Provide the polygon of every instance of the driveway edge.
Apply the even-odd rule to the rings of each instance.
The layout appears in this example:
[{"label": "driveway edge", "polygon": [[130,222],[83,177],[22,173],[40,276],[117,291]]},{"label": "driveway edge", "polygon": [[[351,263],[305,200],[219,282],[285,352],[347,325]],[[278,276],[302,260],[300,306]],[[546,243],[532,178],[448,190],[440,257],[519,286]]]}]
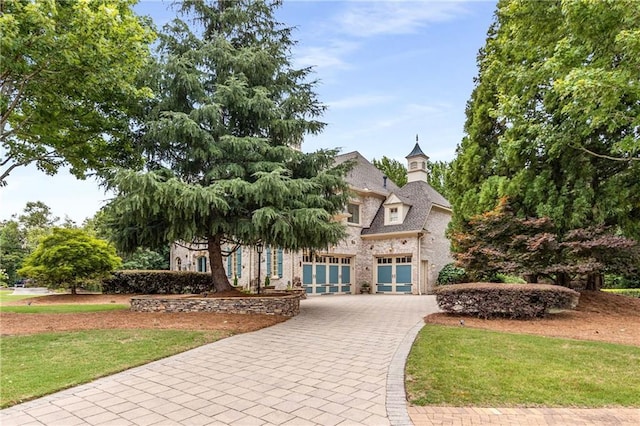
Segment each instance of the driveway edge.
[{"label": "driveway edge", "polygon": [[388,371],[386,389],[386,408],[389,421],[392,426],[409,426],[413,425],[407,409],[407,401],[405,389],[405,369],[407,358],[417,335],[425,324],[423,318],[407,332],[407,333],[398,347],[391,361]]}]

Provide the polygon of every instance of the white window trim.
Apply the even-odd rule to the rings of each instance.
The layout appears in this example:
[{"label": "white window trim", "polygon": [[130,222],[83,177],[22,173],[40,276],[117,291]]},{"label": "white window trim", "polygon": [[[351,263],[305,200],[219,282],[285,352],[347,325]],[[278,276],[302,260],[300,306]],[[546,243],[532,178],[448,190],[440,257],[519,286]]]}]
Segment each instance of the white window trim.
[{"label": "white window trim", "polygon": [[[386,225],[393,225],[402,224],[406,215],[406,208],[403,204],[399,203],[395,204],[390,204],[385,206],[385,210],[384,223]],[[391,209],[397,209],[397,220],[391,220]]]},{"label": "white window trim", "polygon": [[[347,224],[356,226],[360,226],[362,222],[362,204],[357,202],[349,202],[347,206]],[[350,221],[350,220],[352,216],[350,212],[349,214],[348,207],[349,205],[353,205],[357,207],[358,209],[358,220],[359,221],[355,222]]]},{"label": "white window trim", "polygon": [[271,250],[270,257],[271,255],[270,265],[271,271],[269,271],[269,272],[271,279],[278,279],[280,278],[278,274],[278,249],[276,249],[272,248]]}]

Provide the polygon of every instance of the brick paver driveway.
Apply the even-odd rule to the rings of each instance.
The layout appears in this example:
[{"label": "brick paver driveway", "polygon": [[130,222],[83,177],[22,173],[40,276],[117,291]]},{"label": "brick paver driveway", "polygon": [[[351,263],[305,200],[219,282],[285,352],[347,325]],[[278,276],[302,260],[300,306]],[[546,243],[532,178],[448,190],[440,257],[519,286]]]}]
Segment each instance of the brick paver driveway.
[{"label": "brick paver driveway", "polygon": [[2,425],[154,425],[281,425],[364,425],[411,424],[406,411],[403,378],[404,361],[414,337],[422,325],[422,316],[437,310],[434,296],[353,295],[349,296],[320,296],[301,301],[301,314],[284,323],[255,332],[231,337],[178,355],[1,411],[0,421]]}]

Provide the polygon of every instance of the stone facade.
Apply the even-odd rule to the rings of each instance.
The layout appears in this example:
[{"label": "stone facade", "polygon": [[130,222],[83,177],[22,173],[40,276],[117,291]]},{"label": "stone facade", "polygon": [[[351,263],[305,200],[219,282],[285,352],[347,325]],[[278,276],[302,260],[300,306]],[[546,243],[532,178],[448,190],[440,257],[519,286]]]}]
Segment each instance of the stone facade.
[{"label": "stone facade", "polygon": [[216,298],[195,297],[181,298],[135,297],[131,298],[131,310],[138,312],[209,312],[233,314],[252,314],[279,315],[287,317],[292,317],[299,314],[300,295],[285,295],[283,296],[257,297],[256,296],[246,297]]},{"label": "stone facade", "polygon": [[[356,165],[347,177],[352,190],[351,204],[358,206],[359,221],[346,211],[341,219],[347,228],[347,238],[325,251],[314,253],[312,257],[306,253],[283,250],[275,256],[269,247],[259,256],[254,247],[241,247],[235,257],[225,263],[230,282],[246,289],[255,289],[259,271],[261,287],[268,272],[271,285],[280,290],[303,285],[309,295],[339,293],[359,294],[361,284],[365,282],[371,284],[373,292],[426,294],[432,293],[439,272],[443,266],[452,261],[449,242],[445,234],[451,215],[451,205],[424,180],[426,173],[421,167],[412,172],[410,168],[414,162],[419,165],[428,160],[417,144],[409,157],[409,171],[410,183],[400,188],[384,177],[381,172],[357,152],[339,156],[338,161],[354,160]],[[208,264],[199,259],[207,259],[206,251],[190,250],[182,246],[174,244],[171,249],[171,269],[208,270]],[[390,224],[385,202],[391,199],[402,206],[401,211],[405,213],[400,221]],[[390,278],[393,282],[391,286],[375,286]],[[403,274],[403,284],[409,284],[410,288],[397,282]],[[410,283],[405,283],[408,279],[406,274],[410,274]],[[273,266],[277,260],[278,268]],[[266,271],[269,264],[271,271]]]}]

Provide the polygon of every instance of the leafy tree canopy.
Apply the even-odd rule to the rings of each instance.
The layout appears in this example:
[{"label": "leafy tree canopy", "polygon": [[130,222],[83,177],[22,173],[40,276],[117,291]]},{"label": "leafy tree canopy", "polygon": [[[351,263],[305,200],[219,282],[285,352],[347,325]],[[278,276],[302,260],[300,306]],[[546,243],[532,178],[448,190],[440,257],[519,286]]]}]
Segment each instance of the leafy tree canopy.
[{"label": "leafy tree canopy", "polygon": [[397,160],[391,159],[384,155],[380,160],[374,158],[372,161],[373,165],[381,171],[399,187],[404,186],[407,182],[407,170],[405,165],[401,162]]},{"label": "leafy tree canopy", "polygon": [[334,167],[335,150],[326,150],[305,154],[298,150],[305,134],[320,132],[325,124],[317,120],[325,109],[313,91],[316,82],[309,80],[311,68],[294,69],[291,64],[290,51],[295,42],[291,38],[291,29],[275,21],[274,12],[281,2],[188,0],[181,3],[180,14],[192,23],[177,19],[167,25],[160,37],[157,72],[154,76],[156,100],[149,107],[143,129],[142,145],[147,161],[145,171],[119,170],[108,181],[118,196],[109,205],[114,237],[121,249],[132,250],[139,246],[159,247],[175,241],[198,242],[208,247],[213,282],[217,291],[231,289],[223,267],[224,247],[236,248],[240,244],[262,243],[285,248],[322,248],[343,238],[344,226],[331,218],[343,210],[348,197],[348,188],[344,179],[346,165]]},{"label": "leafy tree canopy", "polygon": [[640,146],[638,131],[640,124],[640,3],[633,0],[607,1],[563,1],[503,0],[498,3],[495,21],[489,31],[486,44],[478,56],[479,75],[467,108],[466,135],[459,147],[453,166],[450,197],[454,207],[453,227],[458,230],[474,215],[491,210],[501,196],[509,196],[516,214],[522,217],[548,217],[553,221],[560,237],[572,230],[602,225],[618,227],[627,237],[640,238]]},{"label": "leafy tree canopy", "polygon": [[[450,163],[443,161],[435,161],[437,162],[428,161],[427,164],[428,175],[427,180],[430,185],[446,198],[448,193],[449,178],[450,170]],[[384,156],[379,160],[374,158],[372,161],[373,165],[381,171],[399,187],[403,186],[408,182],[407,173],[407,169],[404,163]]]},{"label": "leafy tree canopy", "polygon": [[115,248],[106,241],[91,237],[85,232],[78,229],[54,228],[52,234],[42,239],[36,250],[25,259],[24,266],[17,272],[21,275],[35,279],[37,282],[54,288],[63,287],[71,288],[73,294],[77,293],[75,288],[85,280],[101,278],[120,266],[121,260],[116,254]]},{"label": "leafy tree canopy", "polygon": [[28,253],[24,243],[23,233],[20,231],[18,222],[11,220],[0,223],[0,266],[5,271],[7,282],[12,285],[18,278],[17,270],[21,267],[24,259]]},{"label": "leafy tree canopy", "polygon": [[149,90],[136,86],[136,77],[149,58],[149,44],[155,37],[149,25],[133,13],[132,6],[137,0],[67,1],[55,0],[14,0],[0,2],[0,161],[0,184],[4,185],[11,171],[17,167],[34,163],[41,170],[52,176],[62,166],[69,165],[73,174],[81,179],[88,170],[99,169],[110,164],[130,161],[133,156],[129,131],[130,120],[139,100],[149,95]]}]

